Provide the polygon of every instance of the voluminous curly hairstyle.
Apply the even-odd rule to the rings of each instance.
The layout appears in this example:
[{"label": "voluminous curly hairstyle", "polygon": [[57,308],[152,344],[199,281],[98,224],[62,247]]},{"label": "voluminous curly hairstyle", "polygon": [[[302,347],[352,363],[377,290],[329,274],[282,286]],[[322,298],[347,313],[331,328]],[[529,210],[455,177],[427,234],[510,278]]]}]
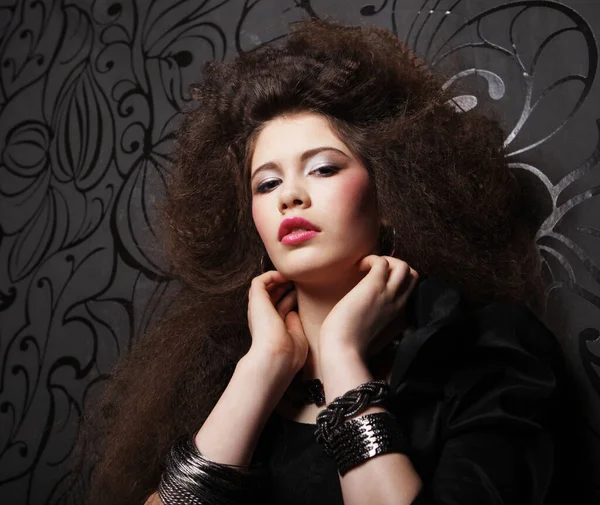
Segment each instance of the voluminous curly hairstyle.
[{"label": "voluminous curly hairstyle", "polygon": [[368,169],[376,188],[381,217],[396,229],[396,255],[422,274],[441,275],[459,287],[472,307],[499,299],[525,303],[539,315],[545,304],[540,258],[535,240],[534,210],[529,196],[507,163],[499,121],[474,110],[458,111],[440,73],[433,73],[393,33],[371,26],[344,26],[332,20],[307,19],[293,24],[282,44],[268,44],[228,62],[209,62],[204,65],[202,81],[190,87],[193,106],[186,109],[177,135],[176,158],[167,182],[166,198],[159,208],[158,222],[172,277],[181,286],[165,313],[114,368],[98,400],[85,411],[75,454],[93,467],[87,505],[140,505],[158,486],[162,461],[176,436],[197,432],[225,389],[239,358],[248,351],[251,341],[247,318],[248,292],[252,278],[261,273],[260,261],[265,251],[252,219],[249,166],[255,140],[266,122],[278,116],[302,112],[321,113],[336,134]]}]

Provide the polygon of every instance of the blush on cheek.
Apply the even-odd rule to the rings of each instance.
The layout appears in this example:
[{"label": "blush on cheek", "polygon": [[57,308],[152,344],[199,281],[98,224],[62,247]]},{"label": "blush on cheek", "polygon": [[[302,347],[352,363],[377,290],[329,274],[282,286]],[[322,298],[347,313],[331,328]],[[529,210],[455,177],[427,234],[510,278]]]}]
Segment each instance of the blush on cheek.
[{"label": "blush on cheek", "polygon": [[259,235],[260,231],[262,222],[262,216],[261,216],[259,211],[254,203],[252,205],[252,220],[254,221],[254,225],[258,231]]},{"label": "blush on cheek", "polygon": [[264,241],[265,230],[266,222],[265,217],[258,207],[253,204],[252,207],[252,215],[255,226],[259,234]]},{"label": "blush on cheek", "polygon": [[349,210],[351,214],[363,215],[370,207],[372,197],[371,194],[371,181],[367,174],[348,175],[341,181],[339,189],[339,198],[338,203]]}]

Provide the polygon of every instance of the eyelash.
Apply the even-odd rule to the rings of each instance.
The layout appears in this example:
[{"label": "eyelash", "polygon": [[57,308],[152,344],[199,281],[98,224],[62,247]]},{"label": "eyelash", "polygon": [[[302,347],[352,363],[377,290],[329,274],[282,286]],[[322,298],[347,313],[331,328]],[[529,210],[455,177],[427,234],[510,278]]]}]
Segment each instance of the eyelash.
[{"label": "eyelash", "polygon": [[[314,169],[311,173],[325,169],[329,169],[331,173],[329,175],[325,175],[322,177],[329,177],[333,175],[339,171],[337,167],[333,165],[325,165]],[[258,185],[256,189],[256,193],[262,194],[266,192],[265,187],[271,183],[276,181],[271,180],[270,181],[266,181]]]}]

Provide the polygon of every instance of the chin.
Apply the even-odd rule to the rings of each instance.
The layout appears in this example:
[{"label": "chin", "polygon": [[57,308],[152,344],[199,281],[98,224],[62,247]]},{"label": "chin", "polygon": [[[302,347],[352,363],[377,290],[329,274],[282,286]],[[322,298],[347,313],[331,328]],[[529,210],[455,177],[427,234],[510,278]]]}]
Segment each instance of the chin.
[{"label": "chin", "polygon": [[282,266],[280,272],[288,279],[298,283],[317,284],[329,284],[348,275],[349,261],[345,260],[322,263],[311,262],[304,265]]}]

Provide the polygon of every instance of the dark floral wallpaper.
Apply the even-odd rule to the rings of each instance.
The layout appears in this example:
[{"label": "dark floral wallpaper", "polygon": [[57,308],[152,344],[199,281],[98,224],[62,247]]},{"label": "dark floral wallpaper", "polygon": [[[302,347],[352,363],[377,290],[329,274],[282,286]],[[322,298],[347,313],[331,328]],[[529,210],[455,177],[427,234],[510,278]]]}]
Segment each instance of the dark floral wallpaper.
[{"label": "dark floral wallpaper", "polygon": [[[474,93],[457,97],[464,108],[491,107],[503,117],[511,164],[545,195],[537,240],[551,288],[547,323],[559,336],[586,407],[586,435],[600,471],[600,211],[597,196],[600,192],[600,121],[597,36],[600,31],[600,2],[596,0],[451,0],[342,1],[280,0],[164,0],[0,0],[0,503],[4,505],[76,504],[80,476],[69,474],[67,465],[81,414],[119,357],[125,354],[155,316],[163,293],[173,288],[164,277],[152,227],[153,208],[169,166],[171,144],[180,111],[188,99],[187,87],[199,77],[203,61],[226,59],[284,36],[289,22],[308,16],[329,16],[353,24],[375,24],[392,30],[434,68],[460,67],[445,84],[468,80]],[[573,503],[600,503],[600,475],[587,491],[573,489]]]}]

